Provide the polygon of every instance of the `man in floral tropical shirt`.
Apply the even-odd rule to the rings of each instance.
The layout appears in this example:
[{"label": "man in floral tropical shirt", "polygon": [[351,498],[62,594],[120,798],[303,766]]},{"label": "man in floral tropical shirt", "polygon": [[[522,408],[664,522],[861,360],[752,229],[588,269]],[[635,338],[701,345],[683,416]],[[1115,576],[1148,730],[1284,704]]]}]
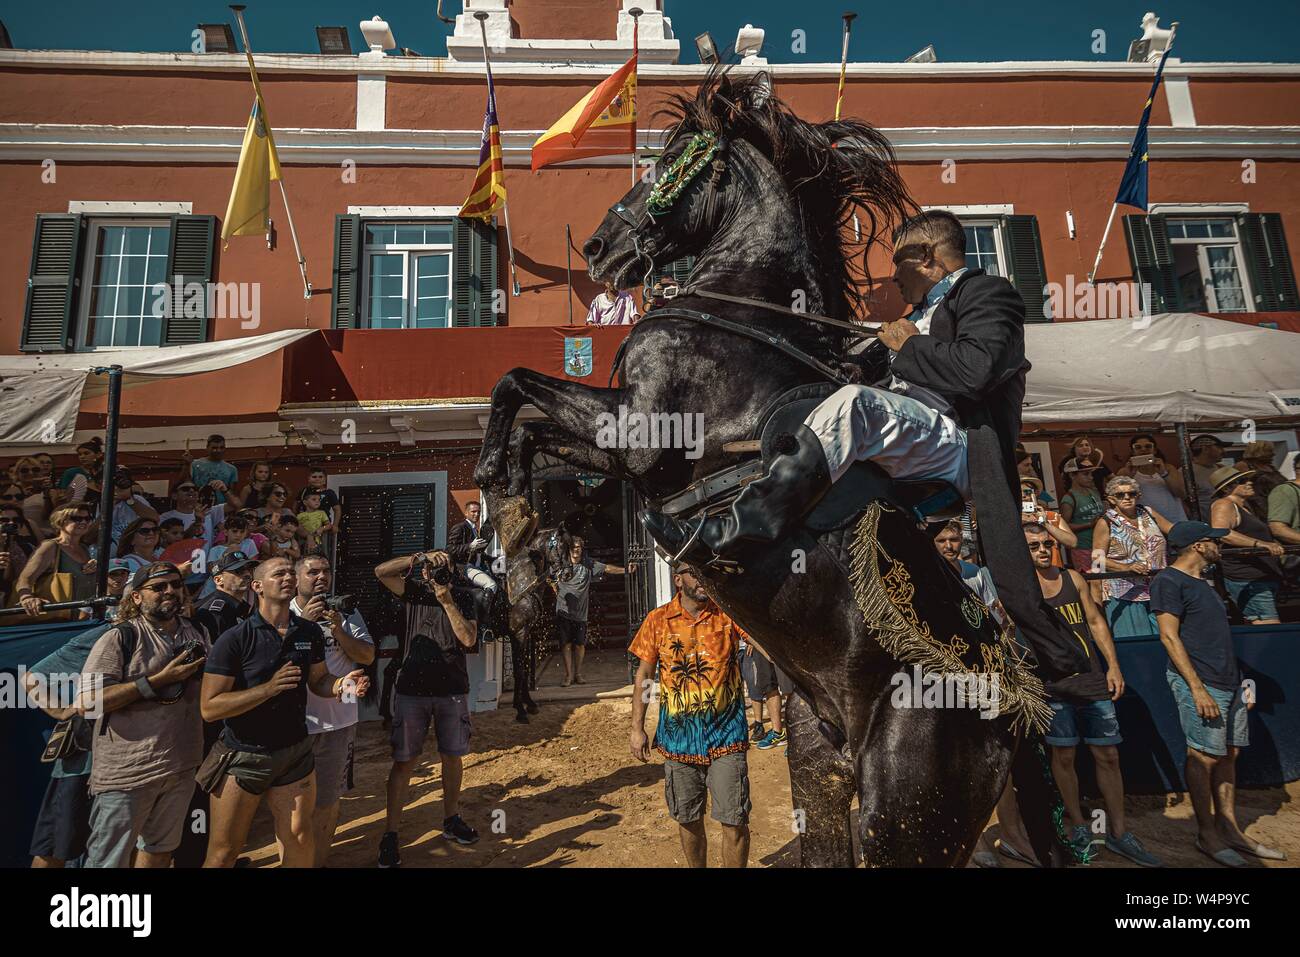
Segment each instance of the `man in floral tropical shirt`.
[{"label": "man in floral tropical shirt", "polygon": [[651,747],[643,725],[657,668],[659,684],[659,714],[652,747],[665,757],[665,792],[670,816],[678,823],[683,851],[689,867],[706,867],[707,845],[703,819],[707,791],[712,799],[712,817],[722,825],[724,867],[745,867],[748,855],[750,798],[746,756],[748,742],[738,650],[744,632],[711,600],[693,570],[684,564],[675,570],[676,597],[647,616],[628,650],[641,661],[634,686],[630,748],[635,759],[648,762]]}]

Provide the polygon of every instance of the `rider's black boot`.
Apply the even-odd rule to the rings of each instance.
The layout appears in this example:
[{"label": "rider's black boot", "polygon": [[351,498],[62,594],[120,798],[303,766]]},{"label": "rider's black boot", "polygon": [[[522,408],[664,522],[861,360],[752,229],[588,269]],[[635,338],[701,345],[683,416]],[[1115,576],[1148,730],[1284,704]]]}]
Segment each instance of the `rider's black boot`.
[{"label": "rider's black boot", "polygon": [[647,511],[642,514],[642,521],[654,539],[672,555],[677,555],[694,535],[690,548],[680,558],[689,564],[707,564],[715,558],[733,560],[748,547],[774,543],[792,534],[832,486],[830,471],[820,441],[807,426],[801,426],[789,439],[790,447],[774,458],[766,476],[747,485],[726,514],[707,519],[699,529],[699,519],[684,523],[662,513]]}]

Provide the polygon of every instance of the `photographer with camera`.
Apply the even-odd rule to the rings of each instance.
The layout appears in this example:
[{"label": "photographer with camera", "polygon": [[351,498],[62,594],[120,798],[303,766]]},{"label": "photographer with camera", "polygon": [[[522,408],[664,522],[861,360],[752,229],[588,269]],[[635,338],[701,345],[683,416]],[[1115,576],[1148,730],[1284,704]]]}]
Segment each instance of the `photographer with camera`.
[{"label": "photographer with camera", "polygon": [[[306,719],[315,757],[317,778],[315,813],[315,867],[326,866],[338,819],[340,796],[351,788],[354,742],[359,716],[359,702],[354,695],[349,701],[322,697],[313,693],[308,695]],[[376,658],[375,646],[364,621],[350,595],[328,596],[333,578],[330,560],[322,555],[311,555],[296,561],[297,594],[290,604],[291,611],[304,619],[316,622],[325,635],[325,660],[330,673],[345,674],[370,666]]]},{"label": "photographer with camera", "polygon": [[[209,645],[202,631],[180,616],[185,586],[178,568],[169,562],[155,562],[136,570],[117,625],[98,638],[85,663],[80,706],[86,714],[101,712],[93,735],[90,784],[92,799],[87,867],[127,867],[135,850],[135,867],[168,867],[180,841],[202,753],[203,735],[199,706],[199,681],[191,679],[203,666]],[[96,698],[102,677],[102,696]]]},{"label": "photographer with camera", "polygon": [[224,721],[224,730],[197,774],[199,785],[212,796],[212,819],[206,867],[233,867],[264,794],[268,796],[275,829],[282,851],[282,867],[311,867],[314,863],[313,816],[316,793],[315,761],[306,721],[308,690],[321,697],[352,698],[364,695],[370,684],[361,669],[339,677],[329,673],[321,628],[290,611],[296,591],[296,576],[289,560],[277,557],[258,564],[252,582],[258,605],[247,619],[224,633],[214,644],[203,680],[200,704],[205,721]]},{"label": "photographer with camera", "polygon": [[120,467],[115,471],[113,480],[114,494],[114,503],[111,514],[112,530],[112,541],[115,548],[124,531],[135,522],[142,518],[150,519],[156,523],[159,519],[159,515],[144,496],[142,487],[135,482],[129,470]]},{"label": "photographer with camera", "polygon": [[453,594],[454,562],[444,550],[391,559],[374,569],[379,582],[403,600],[405,608],[405,652],[398,668],[392,712],[393,763],[387,783],[387,821],[379,852],[379,867],[400,867],[398,831],[412,773],[418,761],[431,724],[434,728],[440,757],[444,816],[443,837],[465,845],[478,841],[478,834],[458,813],[463,770],[462,757],[468,753],[471,728],[468,703],[469,681],[465,655],[477,645],[470,589],[460,586]]}]

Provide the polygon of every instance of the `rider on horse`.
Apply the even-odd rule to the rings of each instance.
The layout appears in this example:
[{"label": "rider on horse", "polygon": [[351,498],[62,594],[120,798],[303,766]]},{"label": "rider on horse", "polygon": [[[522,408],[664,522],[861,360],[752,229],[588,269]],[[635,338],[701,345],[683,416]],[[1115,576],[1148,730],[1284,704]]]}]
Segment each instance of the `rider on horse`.
[{"label": "rider on horse", "polygon": [[1037,656],[1045,676],[1060,677],[1085,670],[1077,642],[1043,604],[1021,536],[1012,451],[1019,435],[1026,374],[1023,301],[1009,281],[965,266],[965,234],[961,222],[950,212],[937,210],[911,217],[895,232],[894,281],[913,310],[906,318],[884,323],[875,342],[854,358],[869,385],[845,385],[815,408],[762,478],[748,484],[725,515],[683,522],[661,512],[648,512],[644,520],[653,537],[681,560],[697,564],[743,556],[747,550],[773,544],[792,534],[830,489],[858,461],[871,460],[897,480],[943,480],[978,508],[985,556],[1001,598]]}]

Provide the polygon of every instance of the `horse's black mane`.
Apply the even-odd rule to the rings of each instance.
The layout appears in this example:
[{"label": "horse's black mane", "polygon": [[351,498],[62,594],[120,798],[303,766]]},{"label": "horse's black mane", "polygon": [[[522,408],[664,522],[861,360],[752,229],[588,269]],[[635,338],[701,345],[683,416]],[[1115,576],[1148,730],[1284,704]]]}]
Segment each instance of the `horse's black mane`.
[{"label": "horse's black mane", "polygon": [[[694,95],[674,94],[659,112],[672,122],[666,142],[682,131],[710,131],[731,139],[744,139],[766,156],[781,173],[796,200],[811,255],[822,279],[832,316],[862,316],[872,280],[866,258],[872,246],[888,237],[893,227],[918,210],[899,174],[891,145],[883,134],[865,122],[848,119],[817,124],[800,119],[772,91],[770,74],[760,72],[744,76],[730,76],[730,66],[715,65]],[[857,212],[862,239],[854,240],[852,220]]]}]

